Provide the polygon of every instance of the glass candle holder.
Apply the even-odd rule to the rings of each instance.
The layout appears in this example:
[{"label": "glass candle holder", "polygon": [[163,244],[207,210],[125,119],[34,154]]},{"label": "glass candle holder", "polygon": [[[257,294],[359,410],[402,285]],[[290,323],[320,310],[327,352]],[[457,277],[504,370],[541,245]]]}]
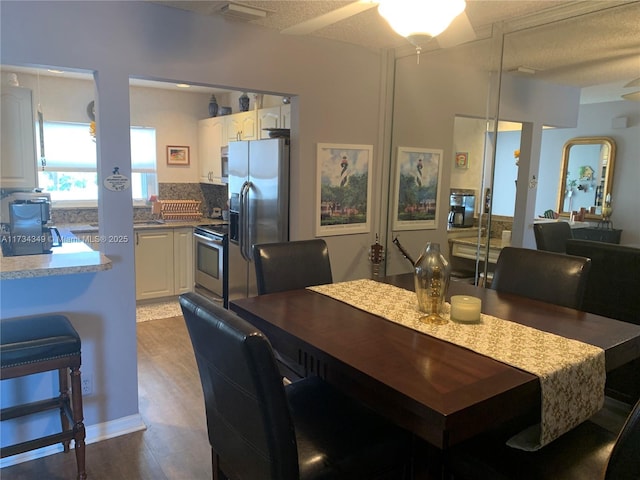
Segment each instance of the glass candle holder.
[{"label": "glass candle holder", "polygon": [[450,316],[452,320],[459,322],[468,323],[479,322],[481,317],[481,298],[462,295],[455,295],[451,297],[451,305]]}]

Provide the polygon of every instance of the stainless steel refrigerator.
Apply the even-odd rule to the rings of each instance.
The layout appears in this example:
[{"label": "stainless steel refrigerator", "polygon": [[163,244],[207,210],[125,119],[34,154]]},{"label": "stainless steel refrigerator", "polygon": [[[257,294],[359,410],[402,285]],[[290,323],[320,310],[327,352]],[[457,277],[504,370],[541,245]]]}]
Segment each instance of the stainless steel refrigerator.
[{"label": "stainless steel refrigerator", "polygon": [[261,140],[230,142],[228,149],[229,181],[228,185],[229,197],[229,230],[228,291],[230,300],[257,295],[256,279],[252,251],[252,244],[286,241],[289,239],[289,138],[274,138]]}]

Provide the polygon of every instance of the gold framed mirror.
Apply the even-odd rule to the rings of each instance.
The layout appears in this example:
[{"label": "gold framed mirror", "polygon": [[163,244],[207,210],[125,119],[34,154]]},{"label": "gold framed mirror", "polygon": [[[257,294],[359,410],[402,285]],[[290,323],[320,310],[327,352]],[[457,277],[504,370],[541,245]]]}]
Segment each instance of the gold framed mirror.
[{"label": "gold framed mirror", "polygon": [[558,211],[562,216],[570,216],[571,212],[579,212],[581,208],[585,209],[585,219],[602,219],[602,207],[607,196],[612,190],[616,148],[615,141],[609,137],[577,137],[569,140],[563,145],[562,161],[557,205]]}]

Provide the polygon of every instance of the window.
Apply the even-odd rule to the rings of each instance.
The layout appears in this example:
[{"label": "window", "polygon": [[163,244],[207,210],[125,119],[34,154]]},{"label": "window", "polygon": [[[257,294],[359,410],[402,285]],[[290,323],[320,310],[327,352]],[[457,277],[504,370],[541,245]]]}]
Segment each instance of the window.
[{"label": "window", "polygon": [[[53,201],[77,205],[95,205],[98,199],[97,164],[96,144],[90,133],[90,125],[83,123],[45,122],[43,126],[45,142],[45,150],[46,168],[38,172],[39,187],[50,193]],[[131,127],[131,158],[132,162],[131,189],[133,202],[142,202],[157,192],[156,155],[156,133],[154,128]],[[38,134],[37,145],[40,145],[39,131],[36,127]]]}]

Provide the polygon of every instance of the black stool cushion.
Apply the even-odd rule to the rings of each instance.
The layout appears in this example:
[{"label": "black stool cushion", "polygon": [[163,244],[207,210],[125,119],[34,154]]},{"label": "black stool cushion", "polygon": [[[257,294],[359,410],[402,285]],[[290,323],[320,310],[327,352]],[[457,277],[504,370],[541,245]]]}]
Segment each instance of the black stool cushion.
[{"label": "black stool cushion", "polygon": [[77,332],[67,318],[61,315],[40,315],[31,317],[3,319],[0,322],[0,368],[6,368],[24,364],[39,362],[80,354],[81,350],[81,340]]}]

